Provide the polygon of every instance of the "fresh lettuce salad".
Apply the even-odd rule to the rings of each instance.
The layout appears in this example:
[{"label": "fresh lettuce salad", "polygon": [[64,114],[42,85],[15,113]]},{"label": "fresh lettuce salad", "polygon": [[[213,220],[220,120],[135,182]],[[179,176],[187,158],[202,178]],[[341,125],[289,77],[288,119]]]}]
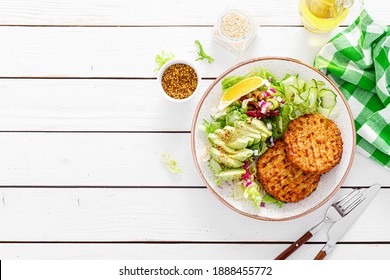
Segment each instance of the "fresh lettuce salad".
[{"label": "fresh lettuce salad", "polygon": [[210,144],[208,165],[215,175],[214,182],[221,187],[231,187],[234,199],[244,199],[249,200],[256,206],[263,207],[270,203],[282,208],[282,202],[267,194],[256,177],[257,168],[256,164],[257,160],[268,148],[273,146],[276,141],[282,137],[290,121],[304,114],[317,113],[329,118],[336,114],[336,94],[325,86],[325,82],[313,80],[305,81],[296,74],[288,74],[280,80],[264,68],[255,68],[245,75],[241,76],[231,76],[224,78],[221,82],[224,95],[235,85],[251,77],[259,77],[267,82],[238,99],[222,110],[214,109],[209,120],[205,120],[201,128],[206,134]]}]

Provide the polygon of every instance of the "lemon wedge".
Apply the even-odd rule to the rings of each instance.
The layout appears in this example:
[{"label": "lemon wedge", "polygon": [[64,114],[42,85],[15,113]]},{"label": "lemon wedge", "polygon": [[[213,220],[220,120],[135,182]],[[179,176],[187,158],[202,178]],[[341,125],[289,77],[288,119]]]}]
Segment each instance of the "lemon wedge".
[{"label": "lemon wedge", "polygon": [[265,84],[265,80],[259,77],[250,77],[236,84],[229,89],[222,97],[218,106],[218,110],[222,110],[238,99]]}]

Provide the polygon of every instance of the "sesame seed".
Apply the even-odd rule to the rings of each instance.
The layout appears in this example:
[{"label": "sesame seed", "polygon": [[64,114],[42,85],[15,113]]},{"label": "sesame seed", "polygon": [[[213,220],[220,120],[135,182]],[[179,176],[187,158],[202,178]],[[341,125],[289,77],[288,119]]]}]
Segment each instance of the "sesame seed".
[{"label": "sesame seed", "polygon": [[248,33],[249,29],[249,21],[247,18],[240,14],[235,12],[230,12],[228,13],[222,17],[221,25],[222,31],[225,35],[233,39],[236,39],[242,37]]}]

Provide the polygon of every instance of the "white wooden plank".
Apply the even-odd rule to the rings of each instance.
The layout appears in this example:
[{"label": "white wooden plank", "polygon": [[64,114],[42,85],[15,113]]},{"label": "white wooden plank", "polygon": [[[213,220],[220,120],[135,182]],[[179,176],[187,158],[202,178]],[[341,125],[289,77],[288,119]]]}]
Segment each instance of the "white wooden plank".
[{"label": "white wooden plank", "polygon": [[[3,260],[40,260],[44,259],[59,260],[72,260],[81,259],[97,260],[120,259],[127,260],[131,259],[136,260],[154,260],[158,259],[171,260],[175,260],[179,259],[186,260],[227,260],[236,259],[250,260],[273,259],[289,245],[283,244],[0,244],[0,258]],[[326,260],[386,260],[390,259],[390,245],[376,244],[338,244],[332,252],[327,256]],[[290,255],[289,260],[312,259],[322,247],[324,245],[318,244],[306,244],[291,256]]]},{"label": "white wooden plank", "polygon": [[[229,209],[212,196],[207,189],[40,189],[26,189],[4,188],[0,190],[0,219],[2,226],[0,233],[0,241],[164,241],[294,241],[323,218],[326,209],[326,205],[302,218],[281,222],[264,222],[245,217]],[[382,189],[372,202],[344,236],[341,241],[375,241],[373,242],[390,241],[390,226],[388,215],[390,208],[390,189]],[[313,241],[325,241],[327,232],[323,231],[313,238]],[[338,198],[351,190],[342,189],[334,199]]]},{"label": "white wooden plank", "polygon": [[[95,134],[78,134],[73,133],[69,134],[3,133],[0,137],[0,151],[3,159],[0,163],[1,185],[74,185],[126,186],[159,185],[175,186],[202,185],[202,181],[197,174],[191,156],[189,134],[107,134],[103,133]],[[160,155],[164,152],[169,152],[178,162],[184,172],[180,174],[171,174],[164,165]]]},{"label": "white wooden plank", "polygon": [[[203,184],[194,166],[190,148],[190,134],[175,133],[171,134],[159,133],[134,134],[128,133],[0,133],[0,153],[3,157],[0,162],[1,186],[8,186],[202,186]],[[344,186],[367,186],[376,182],[390,187],[390,179],[389,172],[374,162],[358,154]],[[184,173],[178,174],[171,174],[162,163],[160,156],[162,152],[169,152],[182,168]]]},{"label": "white wooden plank", "polygon": [[359,153],[356,153],[350,172],[347,178],[344,183],[345,186],[359,186],[364,185],[369,186],[377,182],[378,182],[384,186],[390,186],[390,175],[389,170],[387,170],[381,165],[375,161],[366,157]]},{"label": "white wooden plank", "polygon": [[41,76],[60,77],[156,77],[153,71],[155,67],[154,56],[162,50],[169,50],[175,53],[177,57],[183,57],[194,60],[198,57],[194,40],[200,40],[206,52],[215,58],[215,63],[209,64],[204,61],[196,61],[202,77],[215,77],[232,66],[246,59],[262,56],[290,56],[311,64],[320,48],[341,29],[325,34],[316,34],[310,33],[301,27],[264,27],[259,29],[257,35],[245,53],[239,57],[218,45],[211,39],[211,28],[207,27],[201,28],[194,27],[156,28],[144,27],[132,28],[128,27],[118,28],[73,28],[59,27],[54,28],[34,27],[0,27],[0,36],[2,40],[0,58],[2,65],[0,69],[0,77],[37,77]]},{"label": "white wooden plank", "polygon": [[[51,25],[159,25],[163,24],[174,25],[213,25],[216,21],[219,14],[229,5],[236,5],[250,12],[260,25],[300,25],[301,23],[298,12],[298,1],[284,0],[273,1],[269,0],[265,1],[237,0],[233,1],[217,0],[211,1],[203,0],[193,1],[165,0],[163,6],[157,1],[149,0],[139,1],[117,0],[100,0],[88,1],[66,0],[39,0],[35,1],[21,0],[1,0],[2,8],[0,12],[0,24]],[[390,7],[388,1],[370,0],[365,4],[376,18],[389,24],[388,12]],[[356,3],[343,24],[350,24],[357,16],[359,9],[358,1]]]},{"label": "white wooden plank", "polygon": [[201,81],[199,93],[191,101],[179,104],[170,102],[163,97],[160,93],[155,80],[89,80],[67,79],[63,80],[33,79],[0,79],[0,130],[7,131],[23,130],[54,131],[152,131],[173,130],[190,131],[192,119],[198,101],[212,81],[207,80]]}]

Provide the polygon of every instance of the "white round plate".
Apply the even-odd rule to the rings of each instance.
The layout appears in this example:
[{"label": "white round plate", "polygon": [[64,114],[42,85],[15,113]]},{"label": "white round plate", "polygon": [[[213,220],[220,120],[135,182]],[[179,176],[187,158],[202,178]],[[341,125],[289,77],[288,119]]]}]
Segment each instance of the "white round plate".
[{"label": "white round plate", "polygon": [[[353,159],[355,151],[355,129],[352,115],[349,107],[345,99],[335,84],[322,73],[311,66],[297,60],[291,58],[277,57],[263,57],[249,60],[241,63],[231,68],[218,77],[209,87],[199,102],[193,119],[191,135],[192,152],[195,163],[199,173],[209,190],[223,203],[230,208],[242,214],[256,219],[277,221],[293,219],[307,214],[313,211],[325,203],[338,191],[346,177],[350,169]],[[296,203],[284,203],[282,208],[279,208],[274,205],[267,204],[266,207],[254,207],[251,202],[243,200],[235,200],[232,196],[231,188],[227,187],[223,188],[216,185],[213,181],[214,176],[203,156],[205,148],[210,145],[204,132],[197,128],[203,123],[203,119],[210,120],[210,114],[213,108],[217,106],[223,93],[222,91],[221,80],[227,76],[234,75],[243,75],[247,73],[255,67],[263,67],[275,75],[277,79],[281,79],[287,74],[297,74],[305,80],[315,79],[325,82],[327,88],[332,89],[337,95],[337,104],[339,111],[338,115],[333,120],[340,129],[343,141],[343,152],[341,162],[329,172],[321,176],[320,182],[314,192],[304,199]]]}]

